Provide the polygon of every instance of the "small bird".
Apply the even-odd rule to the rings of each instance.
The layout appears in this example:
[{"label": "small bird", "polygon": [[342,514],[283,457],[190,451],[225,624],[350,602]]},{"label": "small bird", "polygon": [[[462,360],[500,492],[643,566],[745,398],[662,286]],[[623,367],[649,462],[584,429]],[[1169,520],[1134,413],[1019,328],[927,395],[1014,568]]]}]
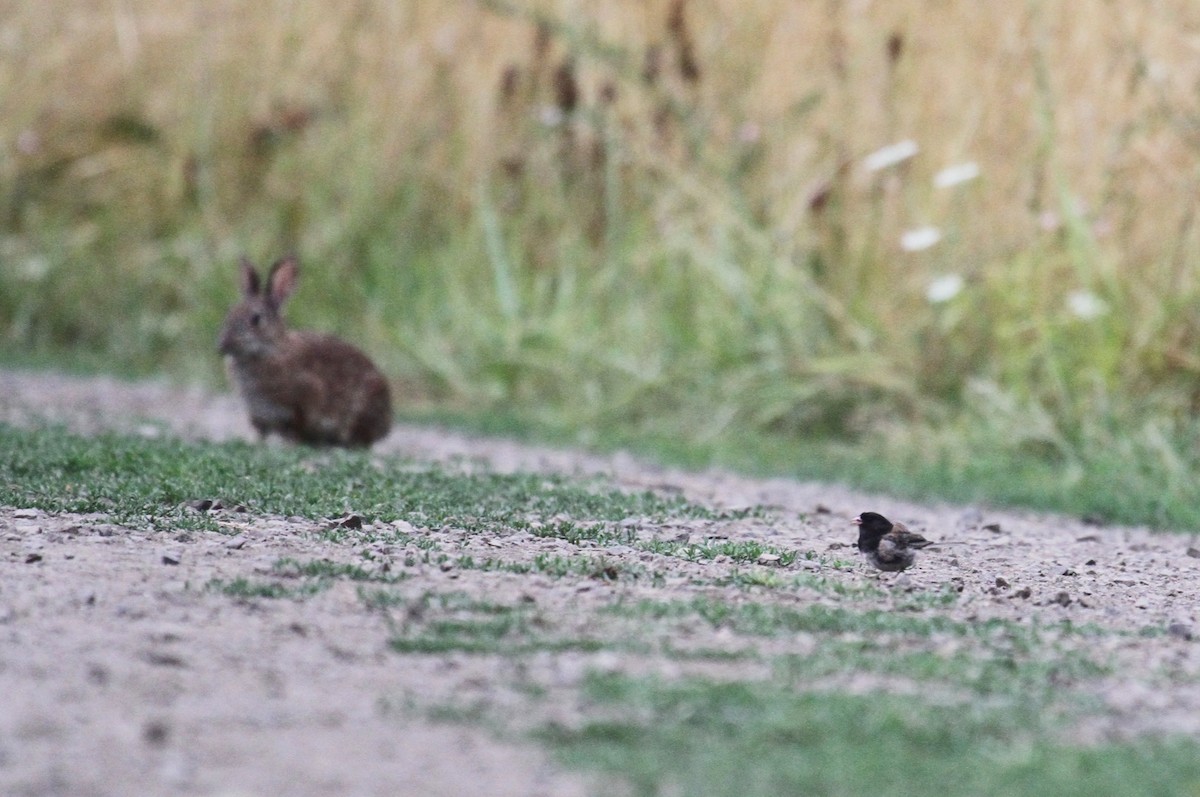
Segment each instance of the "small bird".
[{"label": "small bird", "polygon": [[863,512],[852,521],[859,526],[858,549],[873,566],[882,571],[893,572],[905,570],[914,563],[916,550],[935,544],[920,535],[910,531],[901,523],[889,521],[886,517],[874,512]]}]

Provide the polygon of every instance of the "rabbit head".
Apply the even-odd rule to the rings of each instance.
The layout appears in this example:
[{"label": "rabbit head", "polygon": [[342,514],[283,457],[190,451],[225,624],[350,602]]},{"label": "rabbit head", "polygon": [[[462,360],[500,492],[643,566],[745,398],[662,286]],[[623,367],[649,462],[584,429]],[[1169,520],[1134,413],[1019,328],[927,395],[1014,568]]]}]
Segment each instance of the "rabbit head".
[{"label": "rabbit head", "polygon": [[295,289],[299,263],[293,255],[275,261],[268,274],[265,286],[252,263],[244,256],[241,261],[241,278],[242,300],[230,310],[225,320],[219,339],[219,352],[237,359],[251,359],[269,356],[281,347],[289,335],[281,314],[282,305]]}]

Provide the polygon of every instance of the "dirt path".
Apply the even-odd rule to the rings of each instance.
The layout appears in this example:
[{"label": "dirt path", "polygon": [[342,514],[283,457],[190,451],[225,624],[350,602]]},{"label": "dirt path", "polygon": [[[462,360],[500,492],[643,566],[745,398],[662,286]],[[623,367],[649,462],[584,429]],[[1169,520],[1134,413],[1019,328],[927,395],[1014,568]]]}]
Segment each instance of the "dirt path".
[{"label": "dirt path", "polygon": [[[386,647],[386,616],[366,610],[352,585],[341,583],[306,600],[235,601],[202,585],[268,572],[279,558],[361,561],[362,550],[402,562],[405,551],[327,541],[316,522],[224,516],[228,534],[156,532],[115,527],[102,518],[58,515],[0,507],[0,793],[16,795],[198,794],[203,795],[567,795],[588,793],[588,781],[558,769],[534,746],[502,741],[482,728],[430,723],[411,707],[485,702],[493,713],[525,710],[514,683],[562,694],[538,719],[570,723],[576,711],[572,690],[589,668],[679,672],[679,663],[610,652],[536,655],[524,662],[457,654],[400,657]],[[903,520],[935,537],[964,543],[924,557],[908,575],[883,581],[859,568],[824,570],[852,586],[877,583],[898,594],[950,588],[962,591],[947,613],[964,622],[995,618],[1061,620],[1132,632],[1099,640],[1123,666],[1099,687],[1109,713],[1079,734],[1094,739],[1149,730],[1200,732],[1200,554],[1195,536],[1088,526],[1069,518],[948,506],[924,507],[832,486],[656,468],[626,456],[597,456],[402,425],[377,448],[422,459],[476,462],[494,469],[606,474],[622,487],[673,491],[715,508],[768,507],[767,517],[726,522],[688,521],[671,528],[638,528],[638,536],[749,539],[851,559],[849,518],[868,507]],[[232,398],[162,385],[0,371],[0,421],[20,424],[48,416],[85,432],[108,429],[219,440],[250,436],[240,408]],[[637,549],[608,548],[606,557],[668,568],[665,584],[628,583],[600,588],[587,579],[411,566],[398,590],[412,598],[437,590],[527,602],[563,628],[588,609],[620,597],[692,595],[740,601],[736,588],[692,585],[729,572],[728,562],[665,562]],[[442,529],[416,531],[457,550],[522,560],[573,545],[526,534],[484,535]],[[730,645],[720,630],[699,628],[678,644]],[[797,593],[786,600],[816,601],[827,597]],[[780,643],[790,651],[803,650],[803,639]],[[738,678],[761,665],[741,663]]]}]

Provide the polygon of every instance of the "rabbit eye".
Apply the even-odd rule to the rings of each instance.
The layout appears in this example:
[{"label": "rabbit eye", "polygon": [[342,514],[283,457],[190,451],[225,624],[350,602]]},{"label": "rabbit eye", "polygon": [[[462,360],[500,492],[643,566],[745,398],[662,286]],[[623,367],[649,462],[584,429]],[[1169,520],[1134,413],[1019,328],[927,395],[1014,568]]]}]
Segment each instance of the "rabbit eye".
[{"label": "rabbit eye", "polygon": [[251,314],[250,318],[250,322],[252,326],[257,327],[260,325],[262,318],[260,313],[255,312]]}]

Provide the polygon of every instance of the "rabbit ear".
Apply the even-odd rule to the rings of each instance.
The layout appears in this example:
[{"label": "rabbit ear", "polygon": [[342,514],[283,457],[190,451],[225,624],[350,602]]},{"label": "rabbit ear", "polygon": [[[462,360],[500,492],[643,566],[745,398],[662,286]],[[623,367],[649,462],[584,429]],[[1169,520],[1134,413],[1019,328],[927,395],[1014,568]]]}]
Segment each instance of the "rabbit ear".
[{"label": "rabbit ear", "polygon": [[251,261],[243,255],[240,261],[241,277],[241,285],[242,291],[245,296],[253,296],[258,295],[261,289],[261,285],[259,276]]},{"label": "rabbit ear", "polygon": [[298,261],[294,255],[290,255],[277,261],[271,268],[268,279],[269,298],[276,307],[280,307],[293,292],[298,274]]}]

